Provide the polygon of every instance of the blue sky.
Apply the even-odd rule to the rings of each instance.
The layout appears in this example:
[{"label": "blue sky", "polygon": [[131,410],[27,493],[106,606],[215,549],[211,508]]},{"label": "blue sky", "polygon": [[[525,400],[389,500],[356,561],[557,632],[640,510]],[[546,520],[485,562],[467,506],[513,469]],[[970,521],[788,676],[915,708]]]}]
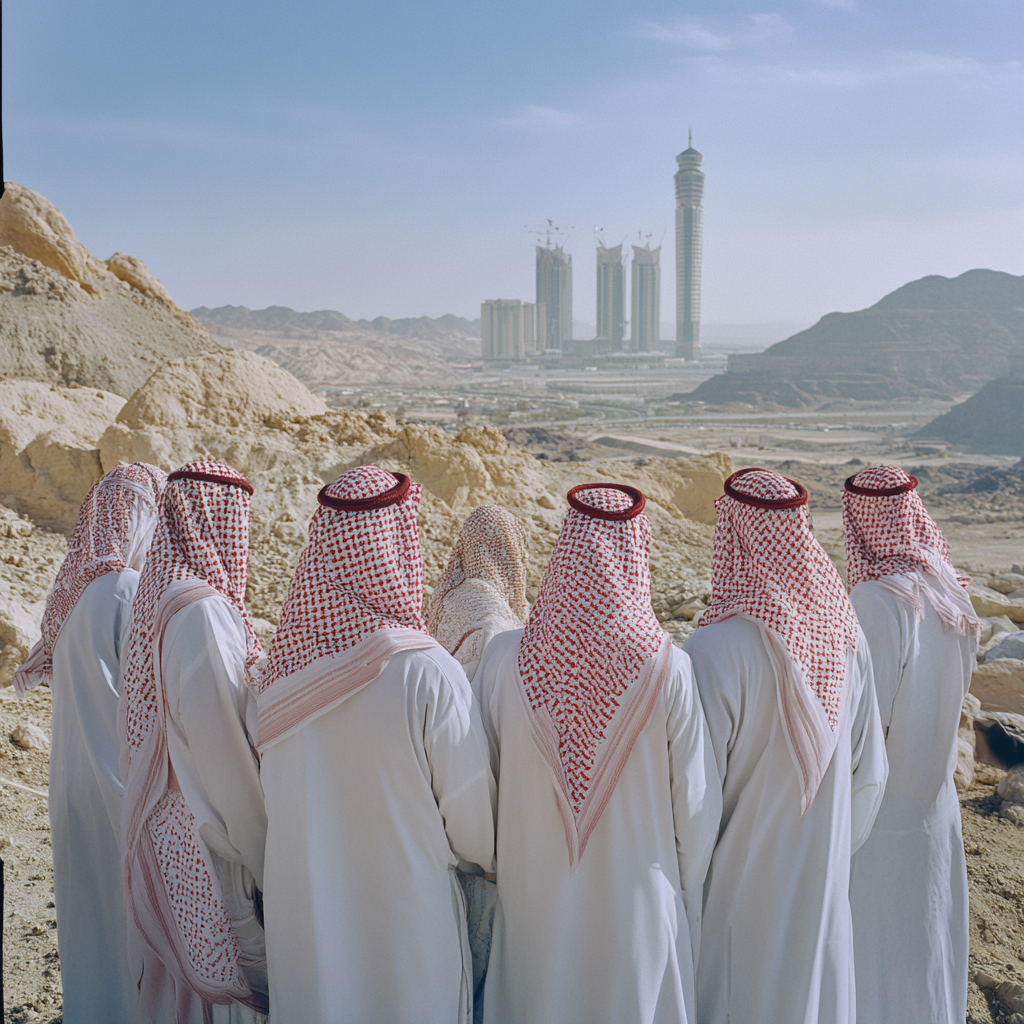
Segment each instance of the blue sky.
[{"label": "blue sky", "polygon": [[145,260],[179,304],[337,308],[352,316],[477,315],[482,298],[533,296],[532,226],[549,217],[571,231],[576,319],[594,321],[594,226],[603,227],[608,243],[664,231],[662,313],[673,319],[673,172],[689,126],[706,161],[704,319],[713,322],[811,321],[829,311],[862,308],[909,279],[984,266],[1024,275],[1024,3],[1018,0],[795,0],[780,3],[575,0],[283,3],[8,0],[3,9],[3,102],[6,176],[47,194],[98,257],[124,250]]}]

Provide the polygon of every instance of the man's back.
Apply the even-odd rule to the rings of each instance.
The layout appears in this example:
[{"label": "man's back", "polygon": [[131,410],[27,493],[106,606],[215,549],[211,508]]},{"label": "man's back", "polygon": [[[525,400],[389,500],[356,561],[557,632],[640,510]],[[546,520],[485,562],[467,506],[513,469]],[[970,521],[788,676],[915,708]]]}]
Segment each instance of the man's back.
[{"label": "man's back", "polygon": [[[483,1016],[487,1022],[525,1024],[571,1020],[625,1024],[693,1021],[693,947],[699,942],[701,886],[717,831],[721,793],[687,656],[675,648],[661,694],[630,752],[575,871],[570,868],[563,823],[557,808],[551,771],[536,747],[516,666],[521,630],[500,635],[491,642],[475,679],[488,736],[499,767],[498,902]],[[618,718],[636,713],[642,679],[623,694],[607,734],[610,744],[618,738]]]},{"label": "man's back", "polygon": [[850,851],[864,841],[878,807],[885,778],[885,757],[864,637],[848,660],[835,752],[807,812],[801,817],[801,787],[780,713],[776,678],[758,622],[740,615],[700,628],[687,643],[724,786],[722,826],[705,887],[703,933],[698,981],[698,1015],[703,1024],[758,1024],[769,1020],[783,1024],[847,1024],[854,1019],[854,985],[848,893]]},{"label": "man's back", "polygon": [[261,768],[268,815],[266,918],[272,1019],[306,1022],[461,1021],[466,1015],[472,982],[461,890],[453,869],[461,860],[469,869],[490,870],[493,853],[491,784],[482,737],[463,670],[445,651],[435,648],[397,653],[374,681],[266,750]]}]

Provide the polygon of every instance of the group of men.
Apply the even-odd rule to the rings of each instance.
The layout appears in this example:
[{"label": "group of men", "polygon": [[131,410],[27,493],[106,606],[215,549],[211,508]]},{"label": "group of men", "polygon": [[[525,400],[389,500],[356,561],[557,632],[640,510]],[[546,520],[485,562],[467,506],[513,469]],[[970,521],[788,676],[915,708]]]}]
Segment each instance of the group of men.
[{"label": "group of men", "polygon": [[840,1024],[963,1024],[967,989],[967,882],[953,774],[959,717],[979,627],[944,540],[902,468],[874,466],[847,480],[844,505],[849,592],[812,532],[804,487],[762,468],[734,473],[717,502],[712,600],[682,651],[665,634],[651,606],[648,520],[641,491],[609,482],[576,486],[532,609],[526,601],[527,529],[508,510],[485,506],[469,515],[424,617],[423,562],[417,525],[420,487],[402,474],[360,465],[324,487],[267,656],[246,610],[250,484],[226,464],[196,461],[169,475],[141,463],[115,468],[87,496],[44,616],[43,638],[14,680],[21,691],[48,678],[55,698],[50,793],[57,915],[66,1022],[247,1023],[268,1014],[273,1024]]}]

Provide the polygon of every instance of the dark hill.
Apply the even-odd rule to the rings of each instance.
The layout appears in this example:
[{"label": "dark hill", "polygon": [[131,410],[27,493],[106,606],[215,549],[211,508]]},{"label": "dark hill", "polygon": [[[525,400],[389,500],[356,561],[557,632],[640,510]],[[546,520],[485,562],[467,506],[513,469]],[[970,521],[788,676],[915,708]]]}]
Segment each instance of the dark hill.
[{"label": "dark hill", "polygon": [[1018,277],[1002,272],[980,269],[974,269],[952,279],[933,275],[908,283],[884,297],[870,309],[877,310],[890,309],[924,309],[933,310],[956,309],[977,309],[991,312],[1009,310],[1024,312],[1024,277]]},{"label": "dark hill", "polygon": [[973,270],[953,279],[931,276],[901,287],[865,311],[827,314],[814,326],[779,343],[760,354],[730,356],[728,373],[711,378],[692,392],[689,398],[717,404],[737,402],[786,406],[810,406],[845,400],[889,402],[912,397],[945,397],[977,389],[987,381],[1007,372],[1011,355],[1024,351],[1024,278],[987,270]]},{"label": "dark hill", "polygon": [[990,381],[967,400],[931,422],[920,431],[917,436],[944,440],[969,452],[1024,456],[1024,376],[1009,376]]}]

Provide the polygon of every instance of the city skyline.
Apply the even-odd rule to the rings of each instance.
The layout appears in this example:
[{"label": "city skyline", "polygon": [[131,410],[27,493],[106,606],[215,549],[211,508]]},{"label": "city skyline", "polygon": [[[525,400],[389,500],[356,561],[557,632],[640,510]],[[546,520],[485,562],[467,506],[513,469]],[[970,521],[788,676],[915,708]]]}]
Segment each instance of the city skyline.
[{"label": "city skyline", "polygon": [[[522,228],[542,211],[578,228],[568,247],[577,251],[597,223],[610,241],[673,229],[664,180],[688,128],[714,165],[703,260],[703,322],[812,321],[831,311],[860,309],[908,280],[984,267],[1024,274],[1024,64],[1020,56],[1024,9],[1018,0],[931,0],[882,5],[869,0],[781,0],[777,3],[641,0],[631,5],[571,2],[425,5],[399,0],[373,5],[302,4],[288,13],[265,1],[161,5],[40,0],[3,6],[3,88],[6,176],[43,193],[68,217],[82,243],[104,258],[119,250],[141,258],[182,308],[228,304],[346,310],[356,318],[457,314],[475,319],[482,296],[532,294],[534,269]],[[591,320],[596,282],[587,264],[574,283],[577,310]],[[665,313],[675,305],[675,251],[670,242],[661,251]]]}]

